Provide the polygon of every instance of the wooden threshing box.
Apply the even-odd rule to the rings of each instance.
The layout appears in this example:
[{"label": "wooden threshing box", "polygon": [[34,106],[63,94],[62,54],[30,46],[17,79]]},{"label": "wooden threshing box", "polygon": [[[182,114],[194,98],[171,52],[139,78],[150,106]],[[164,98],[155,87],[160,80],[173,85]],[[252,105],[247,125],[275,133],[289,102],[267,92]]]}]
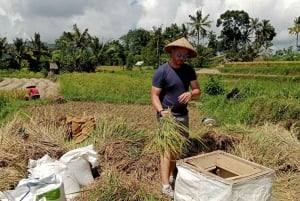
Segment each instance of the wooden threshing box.
[{"label": "wooden threshing box", "polygon": [[179,160],[177,163],[178,173],[175,185],[175,201],[183,200],[228,201],[242,200],[249,201],[257,201],[270,200],[271,198],[273,175],[274,177],[274,170],[268,168],[222,151],[215,151],[213,152]]}]

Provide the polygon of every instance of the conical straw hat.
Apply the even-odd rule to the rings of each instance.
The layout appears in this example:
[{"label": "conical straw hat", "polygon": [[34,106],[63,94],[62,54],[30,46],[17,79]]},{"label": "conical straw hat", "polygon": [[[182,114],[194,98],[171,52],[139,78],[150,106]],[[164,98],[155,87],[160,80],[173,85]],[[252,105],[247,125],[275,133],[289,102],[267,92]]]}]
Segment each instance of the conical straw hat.
[{"label": "conical straw hat", "polygon": [[31,83],[27,86],[25,87],[29,89],[29,88],[33,88],[37,87],[33,84]]},{"label": "conical straw hat", "polygon": [[179,39],[172,42],[165,46],[165,48],[164,48],[166,52],[171,53],[172,48],[175,47],[180,47],[188,49],[188,56],[189,58],[193,58],[197,56],[197,53],[195,49],[189,42],[185,37],[183,37]]}]

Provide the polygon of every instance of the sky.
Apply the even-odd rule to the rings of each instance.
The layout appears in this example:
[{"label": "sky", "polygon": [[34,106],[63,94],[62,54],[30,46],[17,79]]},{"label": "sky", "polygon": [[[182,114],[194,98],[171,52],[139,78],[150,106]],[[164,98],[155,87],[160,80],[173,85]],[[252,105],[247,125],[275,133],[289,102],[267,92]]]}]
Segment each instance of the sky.
[{"label": "sky", "polygon": [[296,44],[296,36],[288,33],[288,28],[293,26],[293,22],[296,17],[300,15],[300,0],[0,0],[0,37],[6,37],[10,44],[15,38],[32,39],[35,33],[39,33],[43,42],[52,43],[61,36],[64,31],[73,31],[73,26],[75,23],[82,32],[87,28],[90,35],[98,37],[101,41],[116,40],[130,31],[138,28],[142,28],[150,31],[155,27],[161,26],[164,28],[174,23],[178,25],[189,22],[189,15],[195,15],[197,10],[201,10],[204,16],[209,14],[209,20],[213,21],[210,28],[219,35],[219,30],[216,26],[216,23],[221,14],[228,10],[243,10],[248,13],[251,18],[259,18],[259,20],[270,20],[271,25],[274,27],[277,34],[273,41],[275,49],[287,48]]}]

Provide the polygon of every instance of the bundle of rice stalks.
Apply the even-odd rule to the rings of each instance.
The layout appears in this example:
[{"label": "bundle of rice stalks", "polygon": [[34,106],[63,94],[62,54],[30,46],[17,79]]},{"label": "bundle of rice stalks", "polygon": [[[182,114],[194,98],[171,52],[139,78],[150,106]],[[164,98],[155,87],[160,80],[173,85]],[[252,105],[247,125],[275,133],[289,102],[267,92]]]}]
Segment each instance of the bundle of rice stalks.
[{"label": "bundle of rice stalks", "polygon": [[160,119],[158,128],[156,132],[150,137],[149,143],[146,148],[145,150],[148,151],[157,151],[162,156],[166,154],[169,154],[173,156],[177,156],[181,154],[184,150],[187,139],[183,134],[184,133],[188,133],[188,128],[177,121],[176,120],[171,114]]}]

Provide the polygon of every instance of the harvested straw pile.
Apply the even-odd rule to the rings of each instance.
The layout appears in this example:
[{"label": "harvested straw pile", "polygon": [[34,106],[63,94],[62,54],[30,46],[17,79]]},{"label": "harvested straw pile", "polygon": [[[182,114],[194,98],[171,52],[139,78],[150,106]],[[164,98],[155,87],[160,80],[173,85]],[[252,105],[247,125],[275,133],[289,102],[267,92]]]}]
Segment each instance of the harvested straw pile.
[{"label": "harvested straw pile", "polygon": [[236,154],[241,156],[246,159],[262,164],[271,168],[278,172],[283,171],[283,172],[294,171],[300,171],[300,160],[299,156],[300,152],[300,143],[291,133],[284,129],[280,127],[270,124],[266,124],[261,128],[265,129],[259,132],[255,131],[250,135],[244,136],[240,143],[236,145],[235,150]]},{"label": "harvested straw pile", "polygon": [[284,201],[288,200],[295,201],[299,199],[300,193],[299,189],[300,183],[300,157],[299,159],[300,151],[300,143],[295,136],[283,128],[275,125],[266,123],[266,124],[258,128],[252,130],[252,132],[242,137],[240,143],[236,144],[232,153],[250,161],[252,161],[270,168],[274,169],[276,173],[273,186],[273,196],[276,200],[280,200]]},{"label": "harvested straw pile", "polygon": [[[98,115],[96,119],[96,129],[83,145],[93,143],[95,149],[99,154],[99,166],[102,174],[92,184],[82,188],[82,193],[74,200],[78,201],[95,200],[168,200],[161,196],[161,188],[159,166],[160,153],[153,149],[148,152],[144,150],[150,142],[151,137],[155,137],[154,129],[156,121],[152,118],[153,110],[152,106],[130,105],[116,105],[112,104],[75,102],[63,104],[36,106],[30,108],[33,117],[26,121],[16,118],[0,129],[0,190],[12,188],[22,178],[26,176],[26,169],[29,158],[42,156],[47,153],[54,158],[58,158],[67,151],[65,147],[74,148],[64,140],[65,127],[58,121],[59,117],[69,113],[79,115],[83,113]],[[270,124],[266,124],[255,128],[251,128],[235,125],[224,128],[220,133],[215,127],[215,134],[211,133],[216,142],[217,147],[222,147],[222,142],[226,142],[231,147],[227,150],[233,154],[276,170],[273,188],[273,196],[276,201],[295,201],[299,199],[300,173],[299,166],[300,144],[291,133],[284,129]],[[206,152],[203,145],[202,138],[207,131],[196,120],[200,119],[198,111],[191,110],[191,115],[190,140],[187,156],[200,154]],[[25,128],[25,132],[29,137],[24,139],[19,133],[19,128]],[[120,115],[126,117],[126,122],[115,121]],[[238,137],[239,141],[230,141],[231,136]],[[144,132],[139,133],[140,129]]]},{"label": "harvested straw pile", "polygon": [[9,186],[9,188],[13,188],[17,184],[19,180],[25,178],[27,175],[27,165],[30,158],[36,160],[47,154],[53,158],[58,158],[66,152],[66,148],[65,148],[57,142],[50,138],[48,138],[41,133],[34,129],[32,131],[32,127],[34,127],[33,122],[26,122],[22,120],[18,117],[15,117],[12,121],[2,128],[0,130],[1,135],[0,136],[1,149],[0,152],[0,191],[7,190]]}]

